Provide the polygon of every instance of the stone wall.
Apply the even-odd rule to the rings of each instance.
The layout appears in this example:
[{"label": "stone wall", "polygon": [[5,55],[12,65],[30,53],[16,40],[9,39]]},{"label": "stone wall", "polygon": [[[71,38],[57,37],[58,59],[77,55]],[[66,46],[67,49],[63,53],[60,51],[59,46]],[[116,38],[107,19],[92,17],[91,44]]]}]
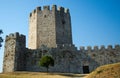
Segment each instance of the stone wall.
[{"label": "stone wall", "polygon": [[36,11],[35,9],[30,15],[29,20],[29,29],[28,42],[28,47],[34,49],[38,48],[37,47],[37,22],[36,24],[37,20],[37,16]]},{"label": "stone wall", "polygon": [[98,46],[95,46],[92,50],[92,47],[88,46],[87,49],[83,49],[85,48],[83,47],[80,48],[80,52],[83,52],[87,54],[88,56],[89,57],[94,60],[99,64],[99,66],[103,65],[108,64],[119,62],[120,62],[120,45],[115,45],[113,49],[112,45],[109,45],[106,49],[105,46],[102,45],[99,49]]},{"label": "stone wall", "polygon": [[18,34],[20,33],[14,33],[16,34],[11,34],[8,36],[6,36],[5,51],[4,56],[4,60],[3,64],[4,64],[3,68],[3,72],[23,71],[35,71],[37,72],[44,71],[45,73],[46,69],[47,68],[41,67],[39,66],[39,62],[42,56],[47,55],[48,55],[52,56],[55,62],[55,63],[54,67],[50,67],[49,71],[52,72],[57,72],[74,73],[87,73],[92,71],[98,67],[102,65],[103,65],[120,62],[120,45],[115,45],[114,49],[113,47],[109,45],[106,49],[104,46],[101,46],[101,48],[98,48],[98,46],[96,46],[92,49],[89,45],[86,50],[85,47],[80,47],[80,50],[77,50],[77,49],[74,45],[70,44],[57,44],[55,48],[50,48],[45,45],[43,45],[38,49],[31,49],[25,48],[25,36],[23,35]]},{"label": "stone wall", "polygon": [[120,46],[118,45],[115,46],[115,48],[110,48],[110,46],[107,48],[103,48],[103,45],[100,49],[95,46],[94,50],[93,48],[92,50],[90,46],[87,47],[87,49],[83,49],[85,48],[83,47],[82,46],[80,50],[76,50],[78,49],[73,45],[63,44],[65,45],[57,45],[57,47],[55,48],[48,48],[47,46],[39,48],[40,49],[34,50],[28,50],[28,52],[26,53],[28,53],[26,57],[27,57],[26,65],[27,71],[44,71],[45,73],[46,69],[47,68],[41,67],[39,66],[39,62],[41,57],[46,54],[52,56],[55,61],[55,63],[54,67],[50,67],[49,71],[51,72],[55,72],[72,73],[86,73],[84,67],[88,66],[88,71],[91,72],[98,67],[102,65],[104,65],[114,63],[120,62]]},{"label": "stone wall", "polygon": [[24,59],[25,55],[24,57],[25,48],[26,44],[25,46],[26,43],[25,40],[25,36],[23,35],[18,34],[20,33],[13,33],[15,34],[11,34],[7,36],[6,37],[5,44],[5,48],[4,52],[5,50],[4,55],[3,68],[3,72],[12,72],[18,70],[26,70],[24,69],[25,63]]},{"label": "stone wall", "polygon": [[56,23],[56,41],[57,39],[56,44],[73,44],[72,41],[72,34],[71,23],[71,19],[69,11],[69,9],[65,9],[64,7],[59,7],[57,12],[56,13],[56,18],[55,16],[56,20],[55,19]]},{"label": "stone wall", "polygon": [[54,4],[50,10],[50,6],[43,6],[43,10],[42,11],[41,7],[37,7],[32,13],[30,13],[29,21],[30,19],[29,23],[30,27],[29,25],[29,42],[28,47],[31,49],[37,49],[43,45],[43,44],[48,46],[49,47],[56,47],[56,44],[72,44],[72,37],[71,22],[70,14],[68,9],[65,9],[62,7],[57,8],[56,4],[55,6]]}]

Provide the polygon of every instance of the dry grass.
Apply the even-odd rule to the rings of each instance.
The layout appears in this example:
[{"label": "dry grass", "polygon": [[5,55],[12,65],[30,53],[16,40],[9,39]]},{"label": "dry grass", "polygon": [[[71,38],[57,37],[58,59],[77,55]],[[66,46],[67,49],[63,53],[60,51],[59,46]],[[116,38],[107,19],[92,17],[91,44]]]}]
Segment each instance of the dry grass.
[{"label": "dry grass", "polygon": [[80,74],[76,74],[62,73],[47,73],[33,72],[15,72],[11,73],[2,73],[0,74],[0,78],[68,78],[79,77],[83,77],[87,75],[82,74],[84,75]]},{"label": "dry grass", "polygon": [[111,64],[98,67],[96,70],[89,74],[86,78],[120,78],[120,63],[114,63],[116,64]]},{"label": "dry grass", "polygon": [[[0,78],[120,78],[120,63],[116,63],[114,64],[106,65],[98,67],[98,68],[87,76],[88,75],[82,74],[76,74],[62,73],[48,73],[34,72],[18,72],[6,73],[2,73],[0,74]],[[86,76],[88,77],[85,77]]]}]

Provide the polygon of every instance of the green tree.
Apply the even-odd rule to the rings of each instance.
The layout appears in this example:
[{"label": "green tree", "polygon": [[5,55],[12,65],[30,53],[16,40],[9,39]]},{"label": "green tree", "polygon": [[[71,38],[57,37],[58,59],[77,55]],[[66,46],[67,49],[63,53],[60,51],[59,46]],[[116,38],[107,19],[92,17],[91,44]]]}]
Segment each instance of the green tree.
[{"label": "green tree", "polygon": [[[1,48],[2,46],[1,42],[2,43],[3,42],[3,38],[0,36],[0,46]],[[2,34],[3,33],[1,29],[0,30],[0,35]]]},{"label": "green tree", "polygon": [[40,60],[40,61],[39,65],[47,68],[47,72],[48,72],[49,66],[54,66],[54,59],[50,56],[43,56]]}]

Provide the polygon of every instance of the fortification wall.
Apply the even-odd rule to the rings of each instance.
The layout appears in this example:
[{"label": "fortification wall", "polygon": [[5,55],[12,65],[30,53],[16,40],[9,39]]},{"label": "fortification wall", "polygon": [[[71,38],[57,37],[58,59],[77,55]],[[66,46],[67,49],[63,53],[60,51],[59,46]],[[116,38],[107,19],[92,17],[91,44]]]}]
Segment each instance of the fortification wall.
[{"label": "fortification wall", "polygon": [[5,43],[4,58],[3,65],[4,63],[3,68],[3,72],[12,72],[18,70],[22,70],[23,68],[23,64],[24,64],[22,60],[24,56],[23,57],[23,52],[26,52],[24,51],[25,49],[25,36],[23,35],[18,34],[20,33],[13,33],[11,34],[6,36]]},{"label": "fortification wall", "polygon": [[120,62],[120,45],[116,45],[115,44],[114,49],[110,44],[106,49],[105,46],[101,46],[100,49],[98,46],[94,46],[94,48],[93,48],[89,46],[87,48],[83,47],[80,47],[80,50],[76,50],[78,49],[72,44],[57,44],[55,48],[50,48],[44,45],[42,46],[38,49],[29,49],[25,48],[25,36],[23,35],[18,34],[20,33],[14,33],[16,34],[11,34],[8,36],[6,36],[5,52],[4,59],[4,64],[3,71],[6,72],[21,71],[19,70],[28,71],[39,71],[37,72],[44,71],[45,73],[46,69],[47,68],[41,67],[39,66],[39,62],[42,56],[44,55],[48,55],[52,56],[55,62],[55,63],[54,67],[50,67],[49,71],[52,72],[59,72],[81,73],[86,73],[84,67],[88,67],[88,72],[90,72],[97,68],[98,67],[102,65],[109,64],[113,63]]},{"label": "fortification wall", "polygon": [[[80,46],[80,51],[78,52],[83,53],[87,54],[86,55],[86,57],[84,57],[82,61],[84,62],[85,61],[84,58],[89,58],[93,60],[97,63],[97,66],[93,66],[95,65],[94,62],[90,61],[88,60],[90,59],[87,59],[88,63],[87,67],[88,65],[90,67],[90,70],[94,70],[95,68],[93,67],[97,67],[103,65],[114,63],[120,62],[120,45],[116,45],[115,44],[114,49],[112,45],[107,46],[107,48],[103,45],[99,48],[98,46],[94,46],[93,48],[90,46],[89,46],[85,49],[86,48],[82,46],[81,48]],[[90,63],[94,63],[91,65],[89,65]]]},{"label": "fortification wall", "polygon": [[120,45],[116,44],[118,45],[112,46],[113,45],[108,45],[107,48],[103,45],[102,44],[99,48],[99,46],[95,46],[91,47],[92,46],[83,47],[85,46],[80,46],[80,51],[95,51],[106,50],[110,50],[108,51],[116,49],[114,50],[120,50]]}]

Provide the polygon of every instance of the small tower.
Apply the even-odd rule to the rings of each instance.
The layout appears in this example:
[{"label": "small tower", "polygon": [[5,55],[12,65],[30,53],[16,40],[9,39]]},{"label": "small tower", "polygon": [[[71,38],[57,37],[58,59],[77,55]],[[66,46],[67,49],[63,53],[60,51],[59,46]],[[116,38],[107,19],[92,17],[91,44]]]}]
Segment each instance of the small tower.
[{"label": "small tower", "polygon": [[54,4],[50,10],[50,6],[43,6],[43,10],[42,11],[41,7],[37,7],[31,14],[30,12],[29,23],[29,34],[28,47],[31,49],[36,49],[41,47],[41,45],[46,45],[46,46],[51,48],[51,47],[55,48],[57,44],[72,44],[72,36],[71,23],[71,19],[69,11],[69,9],[65,9],[62,7],[57,8],[56,4],[55,6]]},{"label": "small tower", "polygon": [[25,36],[23,35],[18,34],[20,33],[14,33],[16,34],[11,34],[8,36],[6,36],[5,45],[4,59],[3,64],[3,72],[12,72],[20,70],[26,70],[24,69],[25,65],[25,48],[26,44],[25,46],[26,41],[25,40]]}]

